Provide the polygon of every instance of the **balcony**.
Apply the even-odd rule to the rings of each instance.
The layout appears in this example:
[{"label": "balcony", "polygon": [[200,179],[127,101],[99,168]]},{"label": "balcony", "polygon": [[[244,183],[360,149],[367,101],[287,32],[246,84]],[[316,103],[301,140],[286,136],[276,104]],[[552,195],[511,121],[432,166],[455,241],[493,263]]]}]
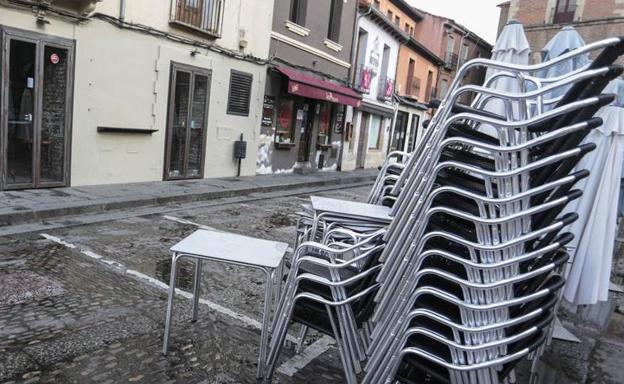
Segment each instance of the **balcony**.
[{"label": "balcony", "polygon": [[392,97],[394,90],[394,79],[386,76],[380,76],[378,86],[377,93],[377,97],[379,100],[383,100],[387,101],[392,99]]},{"label": "balcony", "polygon": [[419,96],[421,87],[421,80],[417,77],[411,77],[410,79],[409,77],[406,85],[405,94],[413,97],[416,98]]},{"label": "balcony", "polygon": [[225,0],[172,0],[172,6],[170,23],[209,35],[209,36],[217,38],[221,37]]},{"label": "balcony", "polygon": [[354,81],[354,88],[363,93],[369,94],[372,81],[373,73],[372,67],[366,66],[360,64],[357,68]]},{"label": "balcony", "polygon": [[454,70],[457,66],[458,61],[458,57],[457,54],[450,52],[446,52],[445,55],[444,64],[444,68],[451,70]]}]

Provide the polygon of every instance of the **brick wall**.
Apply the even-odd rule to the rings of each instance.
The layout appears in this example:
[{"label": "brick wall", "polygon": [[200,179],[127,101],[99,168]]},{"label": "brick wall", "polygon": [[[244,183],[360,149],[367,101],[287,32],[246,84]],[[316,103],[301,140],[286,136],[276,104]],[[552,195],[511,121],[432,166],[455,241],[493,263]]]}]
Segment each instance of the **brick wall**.
[{"label": "brick wall", "polygon": [[[541,61],[541,50],[552,37],[561,29],[562,25],[552,23],[553,10],[558,0],[512,0],[507,4],[501,4],[501,16],[499,24],[499,31],[510,20],[514,19],[519,21],[524,25],[526,34],[532,51],[531,62],[535,63]],[[577,0],[577,9],[574,16],[574,22],[570,24],[580,33],[586,43],[594,42],[608,37],[624,35],[624,0]],[[617,63],[624,64],[624,59],[620,59]]]}]

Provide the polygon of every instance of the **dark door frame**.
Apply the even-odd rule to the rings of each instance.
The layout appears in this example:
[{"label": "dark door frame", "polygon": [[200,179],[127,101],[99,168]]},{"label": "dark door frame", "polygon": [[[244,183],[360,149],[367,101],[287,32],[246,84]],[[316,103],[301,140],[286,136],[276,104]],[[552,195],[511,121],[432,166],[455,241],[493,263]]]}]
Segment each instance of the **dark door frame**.
[{"label": "dark door frame", "polygon": [[[207,133],[208,127],[210,98],[212,79],[211,80],[212,70],[210,69],[199,67],[172,61],[170,67],[170,74],[169,91],[167,111],[167,121],[164,154],[163,180],[199,179],[204,178],[206,151]],[[197,176],[187,176],[188,158],[189,155],[188,150],[190,146],[190,120],[188,117],[192,112],[192,108],[187,108],[187,120],[186,130],[184,170],[183,175],[174,177],[170,176],[171,145],[173,130],[175,87],[176,76],[178,71],[190,72],[189,96],[190,95],[188,102],[190,106],[192,101],[196,74],[206,76],[208,80],[208,85],[205,112],[205,124],[202,135],[202,149],[200,165],[200,170]]]},{"label": "dark door frame", "polygon": [[[0,40],[1,44],[0,55],[0,102],[0,160],[1,177],[0,190],[61,187],[70,185],[72,125],[73,117],[73,105],[75,62],[75,40],[29,31],[4,26],[0,24]],[[10,58],[10,40],[17,40],[30,42],[36,44],[35,81],[35,114],[33,124],[33,179],[31,183],[13,184],[9,186],[7,182],[8,120],[8,81]],[[65,106],[65,119],[63,171],[63,181],[41,182],[40,178],[41,168],[38,164],[40,157],[41,113],[43,107],[42,98],[42,91],[44,53],[46,45],[68,50],[67,88]]]}]

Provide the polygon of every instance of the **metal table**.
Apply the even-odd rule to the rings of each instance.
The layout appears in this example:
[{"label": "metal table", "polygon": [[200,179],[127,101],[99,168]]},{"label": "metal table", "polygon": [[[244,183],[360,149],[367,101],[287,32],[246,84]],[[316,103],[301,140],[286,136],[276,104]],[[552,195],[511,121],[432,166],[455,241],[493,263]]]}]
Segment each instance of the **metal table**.
[{"label": "metal table", "polygon": [[195,258],[196,264],[193,287],[192,320],[196,321],[198,306],[202,267],[202,261],[207,260],[245,266],[258,269],[264,272],[267,278],[265,293],[265,299],[261,332],[261,338],[257,378],[263,378],[269,334],[270,315],[273,305],[273,299],[278,297],[282,274],[283,259],[288,247],[286,243],[277,242],[253,238],[235,234],[205,230],[198,230],[175,245],[171,248],[172,256],[171,272],[165,328],[162,354],[167,354],[173,308],[173,302],[178,261],[182,258]]}]

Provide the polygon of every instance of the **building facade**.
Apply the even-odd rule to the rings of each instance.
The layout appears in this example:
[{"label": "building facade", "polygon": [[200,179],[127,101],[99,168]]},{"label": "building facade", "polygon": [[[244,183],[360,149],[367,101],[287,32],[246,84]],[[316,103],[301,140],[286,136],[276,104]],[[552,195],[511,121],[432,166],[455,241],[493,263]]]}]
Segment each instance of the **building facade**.
[{"label": "building facade", "polygon": [[354,88],[362,93],[362,104],[346,119],[351,123],[345,128],[344,143],[341,162],[341,169],[371,168],[379,166],[385,161],[393,121],[398,105],[394,100],[396,71],[400,44],[408,39],[408,35],[400,28],[401,23],[387,6],[385,1],[375,2],[360,0],[354,51],[355,53],[353,63],[355,69],[353,80]]},{"label": "building facade", "polygon": [[257,159],[257,170],[258,174],[295,172],[303,173],[319,170],[333,170],[338,168],[342,145],[342,137],[347,111],[360,105],[361,95],[349,87],[349,80],[352,68],[351,61],[353,36],[356,16],[357,0],[275,0],[270,45],[271,65],[268,72],[264,95],[263,117],[260,125],[260,140]]},{"label": "building facade", "polygon": [[273,1],[233,0],[109,0],[102,2],[95,0],[41,0],[30,2],[2,0],[0,4],[0,27],[2,43],[2,75],[0,79],[0,126],[2,189],[31,188],[166,180],[237,175],[238,162],[234,157],[234,142],[242,137],[249,142],[246,159],[241,160],[241,173],[246,176],[256,173],[255,158],[264,92],[273,6]]},{"label": "building facade", "polygon": [[[436,98],[444,97],[459,69],[466,61],[479,57],[490,58],[492,46],[487,42],[460,24],[451,19],[421,11],[424,16],[418,27],[417,32],[420,43],[443,60],[434,92]],[[469,71],[466,77],[462,80],[462,84],[469,83],[482,83],[486,72],[482,69],[475,69]]]},{"label": "building facade", "polygon": [[[624,2],[617,0],[511,0],[498,5],[501,9],[499,24],[499,33],[508,21],[516,20],[522,23],[532,51],[531,62],[536,63],[542,60],[541,50],[556,33],[565,25],[572,25],[583,38],[585,42],[589,43],[609,37],[624,35]],[[624,60],[620,58],[618,63],[623,64]]]},{"label": "building facade", "polygon": [[403,18],[404,32],[408,33],[408,39],[400,47],[397,67],[396,84],[396,99],[398,103],[398,108],[394,122],[388,150],[392,151],[396,150],[410,152],[414,149],[422,134],[422,123],[431,117],[430,110],[427,105],[435,95],[435,91],[439,70],[444,61],[419,42],[417,34],[419,30],[419,25],[424,19],[424,14],[418,10],[411,7],[404,11],[389,2],[388,7]]}]

